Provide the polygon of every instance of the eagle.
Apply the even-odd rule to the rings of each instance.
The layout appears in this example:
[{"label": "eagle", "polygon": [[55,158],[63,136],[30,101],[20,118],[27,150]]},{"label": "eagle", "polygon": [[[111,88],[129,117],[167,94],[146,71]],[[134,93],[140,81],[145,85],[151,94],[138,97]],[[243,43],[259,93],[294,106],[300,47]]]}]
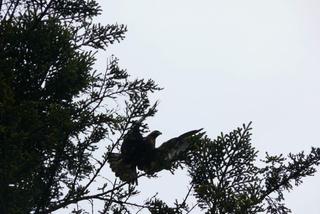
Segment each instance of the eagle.
[{"label": "eagle", "polygon": [[134,184],[137,184],[137,169],[145,172],[146,174],[151,175],[165,169],[170,171],[176,162],[182,160],[184,155],[188,150],[194,141],[192,138],[203,129],[193,130],[185,133],[177,137],[171,139],[163,143],[160,147],[156,148],[155,145],[157,137],[162,134],[160,131],[156,130],[144,137],[142,135],[140,131],[140,124],[134,124],[125,136],[124,136],[120,151],[120,153],[108,153],[108,160],[111,169],[122,181]]}]

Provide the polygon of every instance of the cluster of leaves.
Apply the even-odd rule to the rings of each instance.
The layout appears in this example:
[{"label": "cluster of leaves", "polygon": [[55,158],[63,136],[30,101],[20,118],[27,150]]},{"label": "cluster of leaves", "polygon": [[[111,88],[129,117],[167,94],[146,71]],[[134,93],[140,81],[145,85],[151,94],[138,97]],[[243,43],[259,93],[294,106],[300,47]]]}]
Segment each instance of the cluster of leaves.
[{"label": "cluster of leaves", "polygon": [[[92,198],[106,197],[116,193],[124,194],[125,190],[119,186],[111,186],[114,190],[98,187],[100,194],[90,195],[90,187],[106,164],[106,154],[98,160],[94,155],[96,149],[118,144],[102,140],[116,134],[121,137],[134,119],[154,114],[155,108],[148,110],[150,103],[147,94],[160,89],[152,80],[131,79],[126,71],[119,68],[117,59],[112,56],[104,73],[98,73],[91,68],[95,61],[95,50],[104,49],[109,45],[124,38],[126,27],[122,25],[111,25],[103,26],[92,23],[92,18],[100,13],[100,6],[94,1],[50,0],[46,1],[18,0],[3,0],[0,6],[0,137],[0,179],[2,187],[0,191],[0,213],[47,213],[80,201]],[[124,103],[123,111],[119,111],[119,103]]]},{"label": "cluster of leaves", "polygon": [[187,161],[189,171],[194,187],[195,195],[201,208],[207,210],[207,213],[215,213],[219,214],[226,213],[256,213],[263,212],[273,214],[283,214],[291,212],[284,204],[283,191],[293,189],[293,184],[298,185],[302,183],[302,178],[313,175],[316,171],[315,166],[320,164],[320,148],[312,148],[311,152],[307,155],[302,152],[295,155],[289,153],[288,158],[284,158],[283,155],[275,156],[269,156],[268,153],[263,161],[264,167],[257,167],[257,152],[252,146],[250,141],[251,131],[250,124],[237,129],[230,133],[225,135],[223,134],[213,141],[206,137],[196,144]]},{"label": "cluster of leaves", "polygon": [[166,203],[159,199],[155,198],[155,199],[149,202],[148,204],[149,206],[149,210],[151,214],[182,214],[181,207],[176,202],[176,206],[175,208],[169,207]]}]

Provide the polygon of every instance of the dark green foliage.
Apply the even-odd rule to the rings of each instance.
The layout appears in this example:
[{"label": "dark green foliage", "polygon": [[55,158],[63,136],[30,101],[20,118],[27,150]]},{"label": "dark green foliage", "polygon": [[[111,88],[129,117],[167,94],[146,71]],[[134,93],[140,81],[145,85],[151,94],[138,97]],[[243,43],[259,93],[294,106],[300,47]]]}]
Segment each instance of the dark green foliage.
[{"label": "dark green foliage", "polygon": [[[121,25],[111,25],[105,26],[93,24],[91,20],[94,16],[99,14],[100,9],[96,1],[51,1],[1,1],[0,54],[0,149],[1,213],[27,213],[31,211],[38,213],[49,212],[75,202],[89,193],[89,187],[104,164],[105,156],[98,164],[93,161],[94,151],[99,147],[105,147],[101,140],[116,133],[123,133],[134,118],[140,117],[146,114],[149,104],[147,93],[160,89],[150,80],[130,80],[128,74],[119,68],[117,58],[111,58],[105,73],[99,73],[92,70],[92,66],[95,61],[95,56],[90,47],[97,49],[105,49],[107,45],[124,38],[126,27]],[[114,103],[126,101],[124,106],[125,112],[116,111],[117,107]]]},{"label": "dark green foliage", "polygon": [[172,208],[167,205],[167,204],[162,201],[158,199],[153,199],[148,205],[150,206],[149,210],[151,214],[182,214],[182,209],[181,211],[180,207]]},{"label": "dark green foliage", "polygon": [[302,183],[301,178],[315,174],[315,166],[320,164],[320,149],[312,148],[310,154],[306,155],[303,152],[296,155],[290,154],[287,159],[282,156],[271,156],[267,155],[264,161],[265,166],[258,168],[256,162],[257,152],[250,143],[250,124],[247,126],[243,126],[226,135],[222,134],[217,139],[213,141],[206,137],[201,140],[190,154],[187,161],[189,168],[189,172],[194,186],[195,194],[201,208],[207,210],[207,213],[215,213],[219,214],[226,213],[257,213],[261,212],[275,214],[283,214],[291,211],[283,205],[283,191],[293,189],[293,184],[298,185]]}]

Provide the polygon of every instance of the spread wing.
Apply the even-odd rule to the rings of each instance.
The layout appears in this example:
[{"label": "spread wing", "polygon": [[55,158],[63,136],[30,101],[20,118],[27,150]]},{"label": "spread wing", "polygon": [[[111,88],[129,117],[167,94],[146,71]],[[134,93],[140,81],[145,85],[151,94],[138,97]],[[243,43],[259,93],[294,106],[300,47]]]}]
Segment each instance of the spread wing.
[{"label": "spread wing", "polygon": [[110,165],[110,167],[117,177],[124,181],[131,183],[137,183],[137,172],[136,167],[140,159],[141,153],[141,148],[143,145],[143,137],[140,132],[140,124],[136,123],[132,127],[128,133],[124,137],[123,142],[121,146],[121,153],[109,153],[108,157],[108,161]]},{"label": "spread wing", "polygon": [[204,133],[198,133],[203,129],[198,129],[200,130],[193,130],[185,133],[179,136],[180,137],[173,138],[164,143],[158,148],[153,151],[153,157],[154,157],[147,167],[146,165],[142,170],[149,174],[152,174],[156,172],[160,171],[164,169],[171,170],[175,162],[182,160],[183,160],[183,156],[185,155],[189,148],[195,141],[194,135],[195,137],[196,135],[199,139]]},{"label": "spread wing", "polygon": [[128,163],[124,162],[121,156],[121,154],[117,153],[109,153],[108,160],[111,169],[115,174],[118,177],[123,181],[130,183],[136,183],[137,185],[137,173],[136,166]]}]

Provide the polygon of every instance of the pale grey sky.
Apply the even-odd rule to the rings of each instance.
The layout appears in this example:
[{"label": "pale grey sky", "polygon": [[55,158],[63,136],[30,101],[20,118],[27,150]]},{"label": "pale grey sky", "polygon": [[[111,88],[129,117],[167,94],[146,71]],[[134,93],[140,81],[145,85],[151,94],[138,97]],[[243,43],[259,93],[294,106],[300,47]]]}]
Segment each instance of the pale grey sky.
[{"label": "pale grey sky", "polygon": [[[254,0],[160,0],[111,0],[102,2],[103,14],[98,20],[104,24],[120,23],[128,26],[127,38],[119,44],[111,46],[107,53],[99,54],[99,66],[103,69],[107,57],[114,53],[120,60],[120,64],[133,76],[152,78],[165,89],[155,95],[153,100],[160,100],[159,111],[150,122],[150,128],[162,131],[159,142],[166,140],[188,130],[203,127],[213,139],[222,131],[227,133],[243,123],[253,121],[253,144],[263,156],[265,151],[276,154],[293,152],[308,151],[311,146],[320,146],[318,135],[320,116],[320,76],[319,72],[320,64],[320,0],[270,0],[266,1]],[[286,196],[286,202],[295,214],[320,214],[320,190],[320,172],[314,177],[304,180],[306,182]],[[161,173],[161,178],[141,180],[139,188],[143,191],[143,195],[151,195],[156,192],[169,202],[185,193],[188,182],[182,171],[173,176],[168,173]]]}]

